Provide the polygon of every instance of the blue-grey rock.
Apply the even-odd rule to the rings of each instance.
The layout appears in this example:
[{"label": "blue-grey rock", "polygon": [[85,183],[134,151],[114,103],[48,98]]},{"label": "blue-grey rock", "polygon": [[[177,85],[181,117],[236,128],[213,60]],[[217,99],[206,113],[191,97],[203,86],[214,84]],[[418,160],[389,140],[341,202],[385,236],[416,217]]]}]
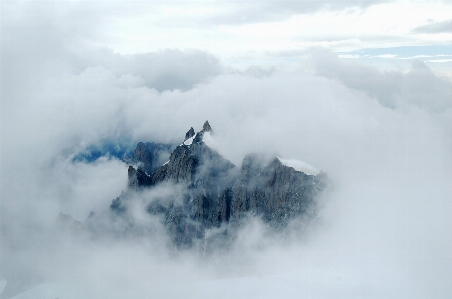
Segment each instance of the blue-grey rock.
[{"label": "blue-grey rock", "polygon": [[[299,217],[315,218],[317,211],[317,201],[327,182],[327,175],[322,172],[317,175],[309,175],[282,164],[278,158],[268,160],[256,154],[247,155],[239,168],[204,143],[202,134],[213,131],[207,120],[201,131],[194,135],[188,131],[185,138],[195,137],[190,145],[182,144],[176,147],[169,156],[169,161],[151,173],[146,173],[143,169],[130,166],[128,170],[129,182],[129,192],[135,192],[165,184],[178,187],[182,192],[169,195],[165,198],[153,200],[147,208],[147,213],[163,216],[163,222],[174,244],[181,248],[197,245],[206,248],[206,232],[217,231],[213,235],[209,233],[210,244],[225,244],[230,236],[234,236],[234,229],[240,226],[243,220],[252,215],[259,217],[269,226],[277,230],[283,230],[292,219]],[[110,208],[117,213],[124,212],[123,195],[113,200]]]}]

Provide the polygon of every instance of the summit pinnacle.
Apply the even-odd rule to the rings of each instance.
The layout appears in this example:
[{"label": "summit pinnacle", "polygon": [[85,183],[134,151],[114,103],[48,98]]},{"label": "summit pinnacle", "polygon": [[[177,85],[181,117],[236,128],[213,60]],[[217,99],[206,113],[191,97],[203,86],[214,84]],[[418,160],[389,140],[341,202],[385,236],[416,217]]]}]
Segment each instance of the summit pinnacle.
[{"label": "summit pinnacle", "polygon": [[207,119],[203,126],[203,129],[201,129],[205,132],[212,132],[212,129]]},{"label": "summit pinnacle", "polygon": [[192,126],[189,131],[186,133],[184,141],[185,141],[190,138],[194,136],[195,136],[195,132]]},{"label": "summit pinnacle", "polygon": [[[207,120],[201,131],[196,134],[192,128],[187,132],[185,141],[174,149],[165,163],[150,173],[139,167],[128,166],[128,191],[111,202],[110,209],[119,215],[123,215],[128,206],[127,201],[133,200],[132,192],[139,192],[148,188],[155,188],[159,185],[175,190],[152,200],[146,208],[147,213],[160,216],[173,243],[180,248],[187,248],[193,246],[202,246],[203,251],[226,244],[236,236],[237,229],[249,217],[257,216],[270,228],[280,231],[289,225],[289,222],[298,217],[311,224],[317,217],[318,202],[322,191],[327,187],[327,174],[318,171],[301,161],[282,159],[275,156],[272,160],[257,154],[249,154],[245,156],[239,168],[203,141],[203,136],[213,131]],[[144,197],[148,193],[142,193]]]}]

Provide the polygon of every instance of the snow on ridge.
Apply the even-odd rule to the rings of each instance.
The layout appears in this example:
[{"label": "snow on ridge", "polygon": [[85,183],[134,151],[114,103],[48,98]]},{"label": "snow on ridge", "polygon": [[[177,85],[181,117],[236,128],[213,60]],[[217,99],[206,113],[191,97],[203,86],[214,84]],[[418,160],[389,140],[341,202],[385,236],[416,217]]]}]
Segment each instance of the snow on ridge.
[{"label": "snow on ridge", "polygon": [[320,171],[312,166],[302,161],[291,159],[282,159],[279,157],[277,157],[280,162],[285,166],[294,168],[297,171],[302,172],[308,175],[317,175],[321,172]]},{"label": "snow on ridge", "polygon": [[194,136],[188,139],[183,142],[183,145],[191,145],[193,141],[196,136],[196,133]]},{"label": "snow on ridge", "polygon": [[[214,144],[214,141],[210,132],[203,132],[202,137],[203,142],[208,146],[213,148]],[[191,145],[193,141],[198,134],[198,133],[192,137],[184,141],[181,145],[187,145],[187,146]]]}]

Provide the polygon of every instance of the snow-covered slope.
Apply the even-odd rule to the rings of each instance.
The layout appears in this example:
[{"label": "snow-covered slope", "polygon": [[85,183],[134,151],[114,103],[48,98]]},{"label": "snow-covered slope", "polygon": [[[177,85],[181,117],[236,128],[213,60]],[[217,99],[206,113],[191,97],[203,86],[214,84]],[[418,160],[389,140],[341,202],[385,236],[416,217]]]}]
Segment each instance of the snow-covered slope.
[{"label": "snow-covered slope", "polygon": [[315,175],[319,174],[320,171],[312,166],[302,161],[291,159],[282,159],[279,157],[277,157],[282,164],[288,167],[291,167],[298,171],[302,172],[308,175]]}]

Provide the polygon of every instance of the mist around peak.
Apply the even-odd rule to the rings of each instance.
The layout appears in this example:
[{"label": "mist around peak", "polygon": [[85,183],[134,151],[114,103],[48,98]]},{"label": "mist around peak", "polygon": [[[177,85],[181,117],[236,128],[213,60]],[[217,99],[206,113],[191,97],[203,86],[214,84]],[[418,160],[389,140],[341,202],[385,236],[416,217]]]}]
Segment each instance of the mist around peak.
[{"label": "mist around peak", "polygon": [[[257,298],[448,298],[452,292],[451,270],[452,160],[451,79],[435,72],[428,64],[414,63],[411,70],[384,71],[360,62],[352,63],[327,50],[306,58],[305,64],[314,68],[313,72],[303,69],[289,70],[276,67],[261,77],[223,69],[223,60],[205,51],[163,50],[127,57],[108,48],[86,45],[81,37],[97,21],[78,22],[58,10],[33,10],[35,3],[23,13],[2,5],[1,81],[0,279],[6,283],[2,298],[145,298],[216,297]],[[127,203],[125,218],[111,218],[109,210],[112,201],[128,188],[128,166],[118,157],[141,141],[180,145],[191,125],[198,132],[207,118],[213,129],[209,145],[239,169],[247,153],[261,153],[301,161],[327,172],[332,186],[321,196],[322,212],[310,223],[291,223],[283,235],[271,234],[264,221],[254,217],[237,232],[236,242],[226,251],[206,256],[190,250],[180,251],[174,249],[158,215],[147,214],[146,208],[155,199],[166,205],[165,197],[180,192],[172,183],[137,195]],[[94,149],[102,153],[92,159],[76,158]],[[56,228],[58,219],[67,221],[64,227]],[[89,224],[94,234],[79,228]],[[110,143],[123,144],[115,152]],[[221,233],[222,225],[210,234]],[[172,65],[166,73],[164,64]]]}]

